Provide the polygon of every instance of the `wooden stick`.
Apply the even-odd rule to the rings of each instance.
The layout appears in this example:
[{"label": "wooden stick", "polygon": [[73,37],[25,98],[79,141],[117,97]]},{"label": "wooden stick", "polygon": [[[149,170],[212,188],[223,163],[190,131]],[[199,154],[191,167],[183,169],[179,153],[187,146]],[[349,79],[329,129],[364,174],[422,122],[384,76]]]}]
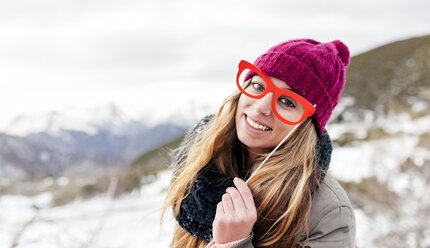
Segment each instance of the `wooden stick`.
[{"label": "wooden stick", "polygon": [[252,177],[268,159],[281,145],[291,134],[295,131],[297,127],[299,127],[301,123],[300,123],[296,125],[286,136],[278,145],[278,146],[273,149],[273,150],[265,159],[257,168],[253,173],[246,181],[246,184]]}]

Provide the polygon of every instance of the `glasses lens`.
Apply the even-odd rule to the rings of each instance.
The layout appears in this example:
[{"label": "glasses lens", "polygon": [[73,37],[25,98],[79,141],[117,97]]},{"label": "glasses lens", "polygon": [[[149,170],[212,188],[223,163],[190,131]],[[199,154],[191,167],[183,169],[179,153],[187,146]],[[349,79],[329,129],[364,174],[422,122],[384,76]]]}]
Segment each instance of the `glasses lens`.
[{"label": "glasses lens", "polygon": [[[282,94],[276,101],[276,112],[282,117],[287,120],[291,122],[296,122],[300,120],[304,113],[305,107],[292,95]],[[258,96],[264,93],[266,89],[268,84],[263,80],[263,76],[260,75],[256,72],[251,69],[246,69],[241,72],[239,79],[239,84],[241,89],[247,93],[252,96]],[[247,81],[244,81],[246,77],[248,77]],[[271,97],[275,94],[269,94]],[[249,75],[254,75],[250,77]]]},{"label": "glasses lens", "polygon": [[277,100],[275,106],[276,106],[276,110],[280,116],[281,116],[285,119],[292,122],[296,122],[300,120],[304,113],[305,108],[304,107],[300,102],[293,97],[285,94],[282,94]]},{"label": "glasses lens", "polygon": [[[239,82],[241,89],[252,96],[257,96],[261,94],[265,91],[267,85],[262,76],[261,76],[252,70],[250,69],[246,69],[241,72],[239,79]],[[248,78],[246,82],[244,81],[247,76],[248,76]],[[249,76],[250,74],[254,75],[250,78]]]}]

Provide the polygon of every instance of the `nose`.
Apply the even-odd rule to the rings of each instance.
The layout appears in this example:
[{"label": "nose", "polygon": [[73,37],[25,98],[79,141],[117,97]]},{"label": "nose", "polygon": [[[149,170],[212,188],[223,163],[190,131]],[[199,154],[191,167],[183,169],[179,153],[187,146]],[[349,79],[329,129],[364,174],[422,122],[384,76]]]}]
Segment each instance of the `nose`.
[{"label": "nose", "polygon": [[272,111],[272,107],[271,107],[274,94],[273,92],[269,92],[269,93],[264,96],[264,97],[260,99],[256,99],[256,100],[253,104],[253,106],[257,114],[263,113],[265,115],[270,115],[270,114]]}]

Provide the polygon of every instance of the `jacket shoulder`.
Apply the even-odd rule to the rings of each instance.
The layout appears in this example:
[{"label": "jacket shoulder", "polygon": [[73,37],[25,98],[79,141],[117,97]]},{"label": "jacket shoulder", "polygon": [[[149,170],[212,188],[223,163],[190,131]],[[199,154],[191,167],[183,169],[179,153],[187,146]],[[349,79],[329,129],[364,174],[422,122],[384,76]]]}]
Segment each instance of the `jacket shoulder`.
[{"label": "jacket shoulder", "polygon": [[[333,175],[329,171],[321,185],[316,192],[312,204],[308,222],[309,229],[310,233],[309,240],[310,247],[355,247],[356,224],[355,219],[355,215],[349,199],[345,191]],[[304,236],[303,234],[301,239],[302,241]]]},{"label": "jacket shoulder", "polygon": [[209,121],[216,115],[214,114],[210,114],[208,115],[207,115],[202,118],[190,128],[187,130],[184,136],[184,140],[182,141],[181,146],[185,144],[188,144],[196,133],[200,133],[204,128]]},{"label": "jacket shoulder", "polygon": [[180,162],[183,158],[184,156],[185,150],[190,144],[195,134],[201,132],[206,125],[215,115],[216,114],[208,114],[202,118],[185,132],[184,138],[180,144],[178,149],[176,149],[176,152],[171,156],[170,167],[175,170]]},{"label": "jacket shoulder", "polygon": [[351,207],[350,201],[345,191],[334,176],[333,176],[329,170],[323,181],[317,191],[313,200],[313,206],[318,208],[320,211],[329,210],[338,207],[342,206],[346,206]]},{"label": "jacket shoulder", "polygon": [[191,133],[196,132],[194,131],[200,132],[203,128],[215,115],[216,114],[208,114],[202,118],[196,124],[195,123],[191,129],[189,129],[187,133]]}]

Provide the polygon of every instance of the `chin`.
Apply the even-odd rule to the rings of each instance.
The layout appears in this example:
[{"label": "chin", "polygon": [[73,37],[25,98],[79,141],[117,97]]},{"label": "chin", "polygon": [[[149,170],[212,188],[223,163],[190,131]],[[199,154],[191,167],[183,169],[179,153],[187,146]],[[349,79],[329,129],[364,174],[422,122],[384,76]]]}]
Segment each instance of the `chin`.
[{"label": "chin", "polygon": [[240,142],[242,142],[246,147],[251,148],[260,147],[260,146],[256,141],[254,138],[248,136],[244,130],[237,132],[238,135],[237,136]]}]

